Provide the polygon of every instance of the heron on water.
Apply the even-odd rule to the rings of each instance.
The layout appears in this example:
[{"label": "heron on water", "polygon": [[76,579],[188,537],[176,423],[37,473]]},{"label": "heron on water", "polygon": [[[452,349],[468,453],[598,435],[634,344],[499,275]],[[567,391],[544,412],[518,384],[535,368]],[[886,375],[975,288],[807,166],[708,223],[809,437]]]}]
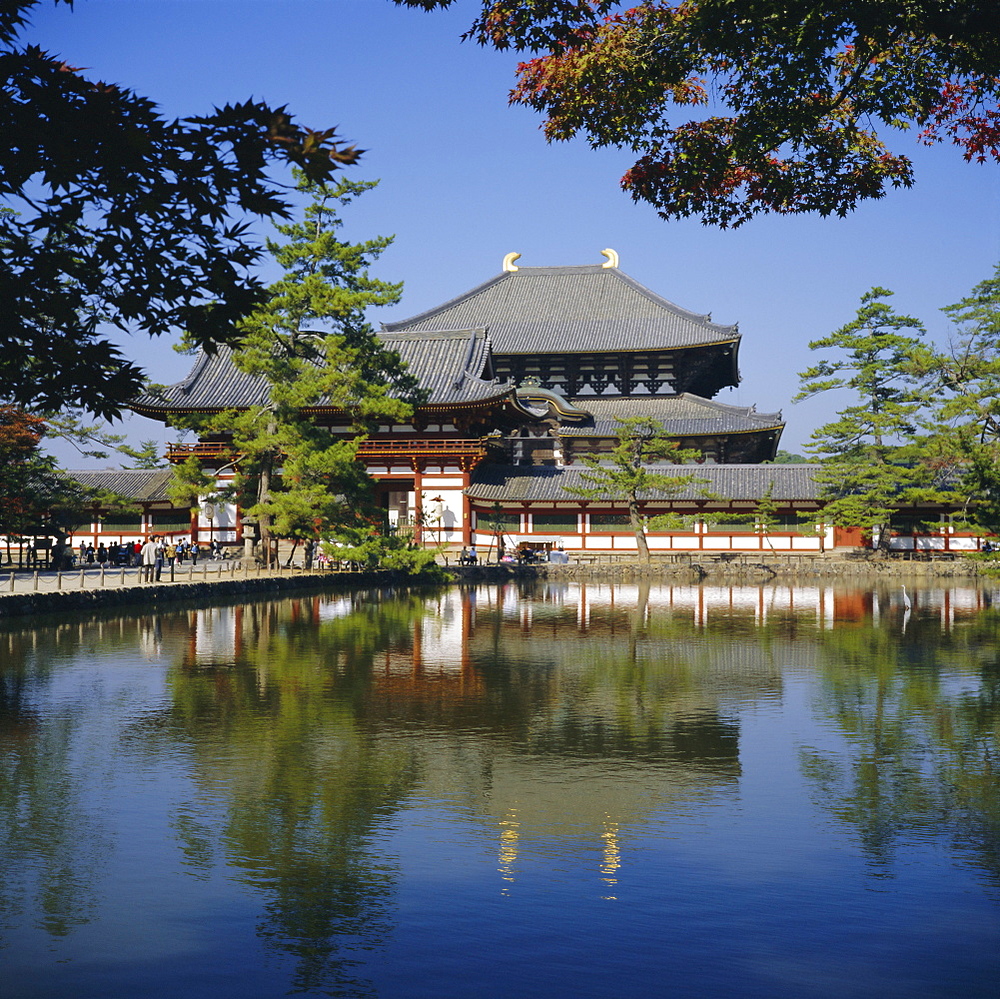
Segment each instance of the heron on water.
[{"label": "heron on water", "polygon": [[902,589],[903,605],[905,610],[908,611],[911,609],[911,601],[909,596],[906,590],[905,584],[902,584]]}]

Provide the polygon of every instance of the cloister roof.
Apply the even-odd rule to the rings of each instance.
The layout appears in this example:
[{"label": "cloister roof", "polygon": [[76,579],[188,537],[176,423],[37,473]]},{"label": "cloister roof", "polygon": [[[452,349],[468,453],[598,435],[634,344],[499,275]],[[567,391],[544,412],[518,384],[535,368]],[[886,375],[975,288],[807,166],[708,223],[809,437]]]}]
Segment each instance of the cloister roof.
[{"label": "cloister roof", "polygon": [[87,487],[105,490],[133,500],[151,502],[168,501],[167,486],[172,477],[172,471],[168,469],[130,470],[109,470],[81,470],[65,472],[68,476]]},{"label": "cloister roof", "polygon": [[[650,465],[650,471],[669,475],[686,476],[694,473],[702,481],[691,483],[675,494],[659,497],[654,494],[644,497],[648,500],[663,499],[685,501],[703,499],[706,492],[726,500],[757,501],[771,488],[771,498],[777,502],[818,500],[820,489],[813,476],[818,466],[806,464],[714,465]],[[471,499],[487,503],[500,502],[518,503],[574,500],[574,495],[566,491],[566,487],[590,487],[594,484],[583,477],[589,468],[580,464],[566,467],[481,465],[476,471],[466,492]]]}]

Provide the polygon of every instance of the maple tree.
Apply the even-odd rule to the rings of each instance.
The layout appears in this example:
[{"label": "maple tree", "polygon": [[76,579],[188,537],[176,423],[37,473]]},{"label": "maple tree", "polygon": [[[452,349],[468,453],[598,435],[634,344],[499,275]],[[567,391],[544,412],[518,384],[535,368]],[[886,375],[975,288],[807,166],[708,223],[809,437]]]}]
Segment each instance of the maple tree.
[{"label": "maple tree", "polygon": [[10,538],[18,536],[55,537],[51,560],[53,567],[61,567],[66,557],[67,534],[88,519],[95,501],[116,499],[111,494],[88,489],[59,470],[52,458],[41,453],[39,447],[46,430],[46,420],[13,406],[0,406],[0,535],[6,538],[9,554]]},{"label": "maple tree", "polygon": [[[646,0],[629,4],[598,0],[481,0],[481,9],[464,37],[499,50],[512,50],[533,56],[520,64],[510,99],[545,114],[544,132],[549,141],[584,136],[592,146],[627,148],[639,157],[620,182],[635,200],[651,203],[665,219],[695,215],[718,226],[737,226],[761,212],[846,214],[864,200],[882,197],[888,188],[913,185],[911,158],[886,146],[885,132],[916,130],[922,143],[955,142],[969,161],[1000,160],[1000,46],[997,41],[1000,6],[996,0],[848,0],[839,4],[814,0]],[[451,6],[454,0],[393,0],[400,5],[430,9]]]},{"label": "maple tree", "polygon": [[143,371],[102,334],[102,323],[127,331],[155,335],[183,329],[192,341],[209,349],[237,337],[236,324],[265,301],[266,286],[249,271],[262,254],[245,220],[288,217],[287,197],[268,173],[273,163],[294,164],[317,182],[358,158],[360,151],[339,141],[334,130],[311,130],[296,123],[286,109],[255,101],[230,104],[204,115],[172,120],[161,115],[152,101],[118,85],[89,79],[61,58],[19,41],[39,0],[12,0],[0,10],[0,126],[4,137],[0,153],[0,245],[0,398],[46,412],[73,403],[102,416],[115,416],[143,384]]}]

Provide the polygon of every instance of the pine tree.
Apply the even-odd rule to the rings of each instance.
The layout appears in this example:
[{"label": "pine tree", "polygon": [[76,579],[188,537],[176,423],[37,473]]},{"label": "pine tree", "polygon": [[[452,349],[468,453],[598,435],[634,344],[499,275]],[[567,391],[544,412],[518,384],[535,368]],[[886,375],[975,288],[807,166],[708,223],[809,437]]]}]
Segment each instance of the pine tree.
[{"label": "pine tree", "polygon": [[155,439],[146,439],[139,442],[138,449],[124,443],[118,446],[117,450],[131,460],[130,468],[148,470],[157,469],[165,467],[165,462],[162,456],[160,443]]},{"label": "pine tree", "polygon": [[[299,177],[299,189],[314,196],[301,221],[276,227],[288,242],[268,241],[268,248],[285,275],[270,287],[268,304],[243,322],[244,340],[231,357],[238,370],[265,380],[269,392],[259,405],[184,422],[194,430],[229,436],[237,475],[229,494],[238,498],[246,516],[256,523],[265,561],[272,561],[274,537],[314,538],[336,524],[363,521],[372,483],[355,458],[366,428],[376,422],[404,422],[412,413],[412,403],[418,396],[416,384],[395,352],[385,350],[363,316],[367,307],[398,302],[402,286],[371,278],[367,269],[392,240],[381,236],[355,245],[338,239],[339,210],[376,184],[343,180],[332,186],[315,185]],[[318,407],[349,413],[355,432],[353,436],[338,435],[318,423],[313,412]]]},{"label": "pine tree", "polygon": [[1000,268],[998,264],[992,277],[977,284],[968,296],[942,310],[955,326],[948,350],[934,359],[942,393],[934,412],[935,422],[927,448],[932,449],[942,473],[957,483],[962,495],[962,505],[970,521],[993,530],[1000,529]]},{"label": "pine tree", "polygon": [[922,340],[924,328],[918,319],[895,313],[886,300],[892,293],[878,286],[863,295],[855,319],[830,335],[809,343],[812,349],[837,351],[838,357],[823,360],[800,375],[802,387],[796,401],[826,391],[847,389],[857,400],[839,412],[838,419],[815,430],[808,449],[822,461],[815,478],[822,484],[825,502],[822,514],[827,523],[845,527],[858,527],[879,540],[879,547],[887,550],[893,515],[901,504],[942,498],[935,490],[930,468],[922,459],[917,439],[920,428],[920,410],[925,401],[922,374],[930,364],[931,353]]},{"label": "pine tree", "polygon": [[610,453],[585,455],[581,459],[590,469],[581,476],[592,485],[583,487],[566,487],[568,492],[593,500],[615,500],[626,503],[630,526],[635,536],[638,554],[642,560],[648,561],[650,556],[646,535],[644,504],[650,499],[678,494],[693,483],[701,481],[695,473],[674,475],[653,471],[647,466],[658,463],[681,464],[695,460],[701,455],[697,450],[681,449],[664,431],[662,425],[647,417],[621,418],[617,433],[619,442]]}]

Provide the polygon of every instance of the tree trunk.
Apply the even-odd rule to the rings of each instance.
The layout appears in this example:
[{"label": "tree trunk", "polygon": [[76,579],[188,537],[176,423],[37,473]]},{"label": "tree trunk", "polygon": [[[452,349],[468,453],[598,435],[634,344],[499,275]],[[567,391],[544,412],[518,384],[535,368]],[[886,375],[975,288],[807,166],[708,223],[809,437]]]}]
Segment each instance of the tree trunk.
[{"label": "tree trunk", "polygon": [[630,525],[635,535],[637,546],[637,552],[640,560],[647,563],[651,560],[643,522],[639,509],[638,502],[633,499],[629,501],[628,508]]},{"label": "tree trunk", "polygon": [[[270,514],[261,511],[258,516],[258,531],[265,568],[270,568],[272,560],[272,519]],[[264,504],[270,499],[270,495],[274,460],[273,455],[268,454],[263,457],[258,483],[258,504]],[[273,430],[269,426],[269,431]]]},{"label": "tree trunk", "polygon": [[882,554],[888,554],[890,550],[891,534],[891,524],[883,524],[878,527],[879,533],[878,551]]}]

